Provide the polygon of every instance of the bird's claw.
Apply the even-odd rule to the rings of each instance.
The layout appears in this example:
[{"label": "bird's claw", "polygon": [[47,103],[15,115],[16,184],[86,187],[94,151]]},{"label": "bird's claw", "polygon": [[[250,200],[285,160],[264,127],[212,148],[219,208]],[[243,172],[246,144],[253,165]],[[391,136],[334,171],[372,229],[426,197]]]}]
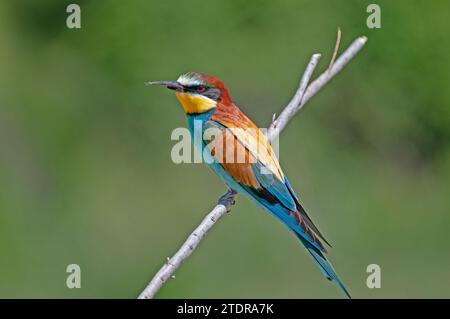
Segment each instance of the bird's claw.
[{"label": "bird's claw", "polygon": [[228,213],[231,209],[231,206],[235,204],[235,195],[238,193],[230,188],[223,196],[221,196],[218,202],[218,204],[220,204],[226,207]]}]

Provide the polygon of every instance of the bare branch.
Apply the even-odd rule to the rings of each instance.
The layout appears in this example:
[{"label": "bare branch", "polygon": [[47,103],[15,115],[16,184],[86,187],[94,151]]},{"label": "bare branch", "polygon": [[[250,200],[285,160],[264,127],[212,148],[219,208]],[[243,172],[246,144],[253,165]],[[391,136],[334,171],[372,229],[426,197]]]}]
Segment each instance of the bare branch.
[{"label": "bare branch", "polygon": [[367,41],[367,37],[363,36],[356,39],[333,64],[332,68],[323,73],[315,80],[309,85],[306,91],[303,99],[300,108],[307,102],[326,84],[338,73],[342,70],[345,65],[360,51]]},{"label": "bare branch", "polygon": [[291,100],[288,104],[283,110],[280,115],[277,119],[273,120],[267,132],[267,137],[269,141],[271,141],[278,136],[280,132],[284,129],[288,122],[295,114],[298,110],[298,106],[301,105],[302,100],[307,87],[313,72],[316,67],[319,60],[322,55],[317,53],[313,54],[301,79],[299,86],[295,94]]},{"label": "bare branch", "polygon": [[[289,104],[285,108],[280,115],[275,121],[277,126],[271,130],[270,127],[268,134],[269,140],[273,140],[286,126],[290,120],[303,106],[307,102],[345,66],[362,48],[367,41],[367,37],[360,37],[355,40],[339,58],[333,63],[332,67],[328,69],[309,85],[304,93],[302,98],[298,99],[296,97],[301,94],[301,84],[300,87]],[[313,55],[303,77],[302,82],[309,68],[312,74],[312,71],[315,66],[312,62],[315,55]]]},{"label": "bare branch", "polygon": [[[276,120],[274,115],[266,137],[271,141],[277,137],[287,124],[303,106],[307,102],[347,64],[361,49],[367,41],[367,37],[358,37],[334,63],[330,63],[330,67],[308,86],[308,83],[320,57],[320,54],[313,54],[303,75],[298,89],[292,99]],[[172,258],[168,258],[166,262],[139,296],[138,299],[149,299],[154,297],[168,279],[174,278],[175,271],[179,268],[183,261],[187,259],[197,247],[205,235],[230,208],[234,201],[235,193],[230,190],[218,200],[220,203],[208,214],[175,254]],[[340,35],[338,35],[337,48],[340,41]],[[224,198],[229,205],[224,205]]]},{"label": "bare branch", "polygon": [[167,259],[167,261],[154,277],[150,283],[139,296],[138,299],[149,299],[154,297],[154,296],[169,278],[175,278],[174,273],[184,260],[188,258],[197,247],[204,236],[227,211],[227,209],[224,205],[218,204],[214,208],[203,220],[200,224],[191,234],[173,257]]}]

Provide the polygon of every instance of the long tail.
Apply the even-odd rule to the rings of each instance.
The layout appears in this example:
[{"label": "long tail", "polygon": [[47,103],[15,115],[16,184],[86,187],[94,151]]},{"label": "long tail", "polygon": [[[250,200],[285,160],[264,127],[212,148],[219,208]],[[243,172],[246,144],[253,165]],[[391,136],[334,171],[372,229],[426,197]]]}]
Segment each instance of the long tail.
[{"label": "long tail", "polygon": [[346,294],[348,298],[352,298],[342,282],[339,278],[333,267],[320,250],[318,249],[300,235],[296,235],[302,243],[318,265],[321,271],[326,277],[328,280],[336,282],[340,289]]},{"label": "long tail", "polygon": [[[284,207],[278,204],[276,205],[271,205],[269,211],[279,218],[298,238],[313,258],[326,278],[331,281],[334,281],[349,299],[351,296],[338,276],[332,265],[325,257],[326,249],[319,239],[316,235],[318,233],[321,238],[323,237],[309,218],[305,218],[306,213],[302,214],[303,209],[296,212],[290,212]],[[316,229],[317,233],[311,230]]]},{"label": "long tail", "polygon": [[322,244],[321,239],[329,245],[325,239],[301,206],[296,197],[294,197],[296,201],[297,211],[293,211],[288,209],[275,198],[272,198],[270,193],[266,192],[262,194],[261,190],[257,195],[253,190],[246,188],[247,192],[254,201],[279,219],[295,234],[313,258],[318,265],[321,271],[327,279],[336,283],[342,291],[346,294],[348,298],[352,298],[349,293],[339,278],[330,262],[326,258],[324,255],[326,252],[326,247]]}]

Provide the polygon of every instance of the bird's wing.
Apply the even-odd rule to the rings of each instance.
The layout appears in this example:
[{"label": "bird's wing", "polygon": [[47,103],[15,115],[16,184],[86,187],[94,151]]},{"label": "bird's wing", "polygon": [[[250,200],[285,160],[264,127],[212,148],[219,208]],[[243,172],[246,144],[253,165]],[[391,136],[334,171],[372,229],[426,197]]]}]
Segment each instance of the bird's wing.
[{"label": "bird's wing", "polygon": [[280,180],[284,180],[284,175],[282,171],[277,158],[269,142],[260,129],[242,112],[235,106],[230,112],[219,108],[213,116],[212,115],[211,121],[216,122],[222,126],[232,131],[241,144],[245,147],[271,172]]},{"label": "bird's wing", "polygon": [[258,128],[250,130],[242,129],[234,127],[227,127],[222,124],[215,121],[208,121],[205,125],[205,129],[215,129],[214,138],[208,142],[208,146],[212,154],[216,159],[235,180],[242,185],[249,187],[262,195],[261,192],[266,191],[270,193],[272,201],[277,201],[281,203],[288,209],[292,211],[296,211],[296,205],[294,197],[291,194],[284,181],[285,178],[282,172],[277,159],[270,145],[262,133]]},{"label": "bird's wing", "polygon": [[[233,179],[259,201],[264,201],[269,209],[276,210],[282,220],[289,220],[297,226],[294,230],[322,251],[326,251],[316,235],[322,238],[320,233],[301,206],[289,183],[282,172],[277,159],[268,141],[259,129],[253,130],[240,130],[235,127],[228,127],[218,121],[210,120],[205,123],[205,130],[211,129],[213,138],[206,142],[211,153]],[[278,209],[276,204],[281,204],[282,208]]]}]

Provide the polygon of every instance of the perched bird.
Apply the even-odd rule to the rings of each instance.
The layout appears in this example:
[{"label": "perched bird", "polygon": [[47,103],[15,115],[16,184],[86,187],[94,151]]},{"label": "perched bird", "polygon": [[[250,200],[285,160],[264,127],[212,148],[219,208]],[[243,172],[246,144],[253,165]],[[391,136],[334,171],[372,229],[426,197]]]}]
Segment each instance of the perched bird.
[{"label": "perched bird", "polygon": [[[236,192],[244,194],[261,207],[275,216],[291,230],[311,255],[327,279],[333,281],[350,297],[348,292],[325,255],[327,251],[322,241],[330,246],[301,205],[295,192],[281,169],[277,158],[270,144],[262,132],[232,101],[228,91],[222,81],[217,78],[200,73],[190,72],[180,76],[176,81],[147,82],[146,85],[162,85],[174,91],[188,118],[188,126],[192,136],[200,135],[200,138],[194,138],[194,144],[205,158],[205,162],[230,188],[230,197]],[[206,134],[207,130],[214,133]]]}]

